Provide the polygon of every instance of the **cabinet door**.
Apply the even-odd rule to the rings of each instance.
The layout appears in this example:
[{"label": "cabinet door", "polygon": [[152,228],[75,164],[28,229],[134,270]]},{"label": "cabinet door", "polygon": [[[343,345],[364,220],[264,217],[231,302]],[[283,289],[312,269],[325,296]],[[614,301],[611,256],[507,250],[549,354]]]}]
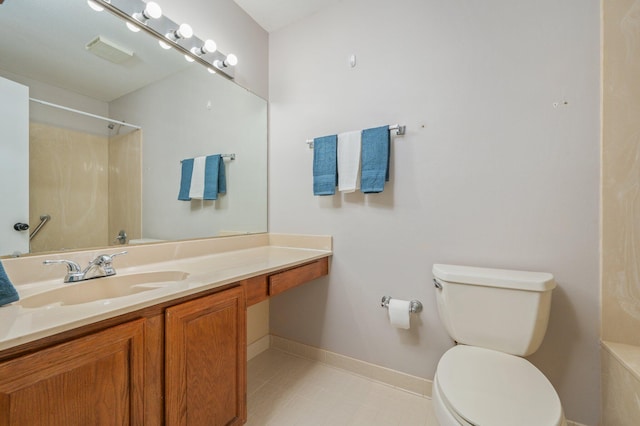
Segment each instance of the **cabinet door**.
[{"label": "cabinet door", "polygon": [[243,424],[246,420],[246,307],[242,286],[178,305],[167,309],[166,314],[165,342],[166,346],[165,371],[165,397],[166,422],[168,426],[184,425],[197,426],[203,425],[212,426],[235,424]]},{"label": "cabinet door", "polygon": [[0,364],[0,426],[45,425],[49,426],[124,425],[143,425],[143,394],[144,320],[138,320],[5,362]]}]

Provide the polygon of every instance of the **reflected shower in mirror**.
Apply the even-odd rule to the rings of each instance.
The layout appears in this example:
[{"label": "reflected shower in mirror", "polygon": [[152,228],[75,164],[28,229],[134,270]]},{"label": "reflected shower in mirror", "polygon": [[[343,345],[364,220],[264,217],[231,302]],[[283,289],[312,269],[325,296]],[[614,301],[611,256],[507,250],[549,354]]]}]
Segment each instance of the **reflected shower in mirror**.
[{"label": "reflected shower in mirror", "polygon": [[[177,49],[163,50],[151,35],[129,31],[122,20],[106,11],[94,12],[85,1],[53,2],[42,0],[4,1],[0,6],[0,76],[29,87],[29,160],[29,218],[17,218],[35,228],[44,214],[51,218],[30,241],[30,252],[57,251],[138,242],[161,241],[267,231],[266,177],[267,173],[267,102],[222,76],[210,74],[199,62],[189,63]],[[214,154],[235,154],[235,160],[224,159],[227,192],[216,200],[177,201],[181,172],[180,160]],[[97,43],[107,45],[127,54],[112,61],[86,47]],[[40,103],[36,99],[115,120],[110,122]],[[0,255],[10,255],[17,250],[0,245]],[[2,176],[1,185],[11,185],[12,177]],[[134,124],[140,128],[125,126],[122,122]],[[0,229],[14,224],[1,223]]]}]

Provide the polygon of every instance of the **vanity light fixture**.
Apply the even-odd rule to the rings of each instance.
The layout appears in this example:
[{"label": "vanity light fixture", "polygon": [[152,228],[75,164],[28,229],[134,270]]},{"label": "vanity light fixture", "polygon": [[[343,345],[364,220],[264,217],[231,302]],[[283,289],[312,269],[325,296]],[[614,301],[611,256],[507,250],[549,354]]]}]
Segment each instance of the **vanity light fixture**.
[{"label": "vanity light fixture", "polygon": [[214,61],[214,66],[215,66],[220,69],[228,67],[237,65],[238,61],[237,57],[233,54],[229,54],[223,61],[219,60]]},{"label": "vanity light fixture", "polygon": [[233,79],[235,74],[235,66],[238,62],[238,58],[232,54],[226,55],[218,51],[218,47],[214,41],[209,39],[204,40],[197,37],[190,25],[184,23],[180,25],[165,15],[158,4],[154,1],[140,0],[86,0],[93,6],[106,10],[123,19],[131,30],[145,32],[156,38],[163,49],[175,49],[184,56],[186,61],[203,64],[211,74],[218,73],[229,79]]},{"label": "vanity light fixture", "polygon": [[[100,12],[104,10],[104,7],[103,7],[93,0],[87,0],[87,3],[90,8],[97,12]],[[103,0],[107,3],[110,3],[110,0]]]},{"label": "vanity light fixture", "polygon": [[[132,17],[137,21],[144,25],[145,25],[149,19],[158,19],[162,16],[162,12],[161,7],[156,3],[150,0],[146,5],[142,12],[137,12],[132,14]],[[126,24],[129,29],[134,32],[139,32],[140,28],[133,23],[127,22]]]}]

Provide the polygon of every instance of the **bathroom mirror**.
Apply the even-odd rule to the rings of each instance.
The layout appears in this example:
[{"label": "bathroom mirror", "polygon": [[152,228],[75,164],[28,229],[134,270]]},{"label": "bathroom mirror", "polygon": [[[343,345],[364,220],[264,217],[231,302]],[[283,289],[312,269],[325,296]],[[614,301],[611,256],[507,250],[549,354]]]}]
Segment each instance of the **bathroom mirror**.
[{"label": "bathroom mirror", "polygon": [[[160,241],[263,232],[267,232],[267,101],[221,76],[210,74],[203,65],[188,62],[175,49],[163,50],[149,33],[129,31],[123,21],[106,11],[97,12],[89,8],[85,0],[54,2],[43,0],[6,0],[0,4],[0,76],[29,87],[30,150],[29,159],[29,218],[16,217],[16,221],[29,223],[31,233],[45,215],[50,217],[30,242],[30,252],[59,251],[120,244],[121,231],[127,234],[128,243]],[[213,154],[225,154],[227,192],[214,201],[178,201],[182,159]],[[76,110],[136,125],[141,129],[80,114]],[[17,250],[0,244],[0,255],[14,255]],[[0,185],[12,185],[11,176],[2,176]],[[1,223],[0,227],[14,231],[13,223]],[[75,111],[51,107],[49,103],[63,106]]]}]

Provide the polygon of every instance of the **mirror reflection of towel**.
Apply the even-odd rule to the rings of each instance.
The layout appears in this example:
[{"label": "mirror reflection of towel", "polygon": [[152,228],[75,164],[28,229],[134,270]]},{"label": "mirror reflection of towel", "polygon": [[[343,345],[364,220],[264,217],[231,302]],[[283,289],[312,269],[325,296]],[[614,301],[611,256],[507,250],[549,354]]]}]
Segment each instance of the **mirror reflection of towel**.
[{"label": "mirror reflection of towel", "polygon": [[199,157],[182,160],[181,180],[178,200],[185,201],[189,201],[192,199],[215,200],[218,198],[218,194],[222,194],[226,193],[226,176],[224,160],[221,155],[218,154],[205,157]]},{"label": "mirror reflection of towel", "polygon": [[189,192],[190,192],[192,175],[194,162],[194,158],[182,160],[181,180],[179,193],[178,200],[183,201],[190,201]]},{"label": "mirror reflection of towel", "polygon": [[204,189],[202,198],[205,200],[217,200],[219,192],[221,194],[226,193],[226,181],[225,166],[223,158],[218,154],[214,155],[208,156],[206,158],[204,170]]},{"label": "mirror reflection of towel", "polygon": [[203,199],[204,195],[205,185],[205,168],[206,158],[202,156],[194,158],[189,195],[190,199]]}]

